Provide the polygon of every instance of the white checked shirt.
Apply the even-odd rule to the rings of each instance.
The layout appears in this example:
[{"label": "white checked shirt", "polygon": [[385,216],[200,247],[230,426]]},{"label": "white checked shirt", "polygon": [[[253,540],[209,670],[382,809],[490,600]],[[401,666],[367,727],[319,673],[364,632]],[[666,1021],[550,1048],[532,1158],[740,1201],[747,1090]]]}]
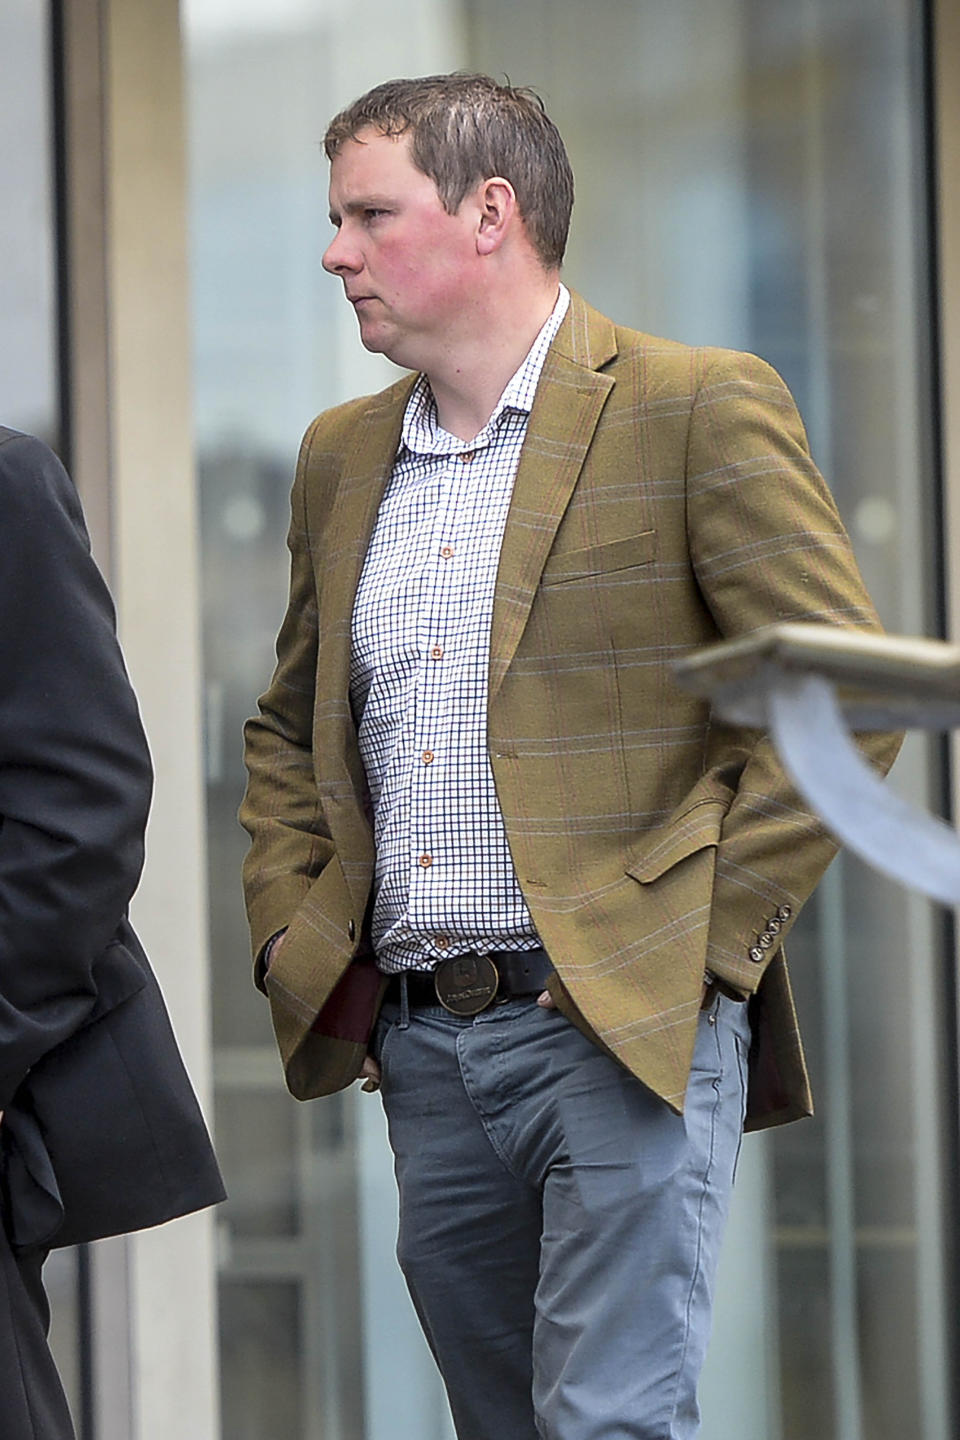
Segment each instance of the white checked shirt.
[{"label": "white checked shirt", "polygon": [[502,540],[527,423],[546,354],[567,311],[570,293],[561,285],[557,304],[483,429],[469,444],[441,429],[427,378],[421,374],[405,410],[400,448],[378,514],[357,593],[353,617],[350,693],[374,807],[376,866],[372,936],[381,969],[433,968],[442,958],[471,950],[532,949],[540,943],[513,868],[487,751],[488,660],[495,584]]}]

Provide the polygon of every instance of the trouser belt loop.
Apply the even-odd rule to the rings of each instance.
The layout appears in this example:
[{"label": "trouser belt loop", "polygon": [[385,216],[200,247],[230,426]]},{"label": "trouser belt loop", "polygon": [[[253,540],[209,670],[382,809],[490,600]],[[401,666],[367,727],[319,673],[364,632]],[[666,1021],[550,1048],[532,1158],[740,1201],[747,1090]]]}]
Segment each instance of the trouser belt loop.
[{"label": "trouser belt loop", "polygon": [[410,1024],[408,978],[406,972],[401,972],[399,979],[399,986],[400,992],[399,1001],[400,1011],[398,1023],[399,1028],[404,1030],[408,1028]]}]

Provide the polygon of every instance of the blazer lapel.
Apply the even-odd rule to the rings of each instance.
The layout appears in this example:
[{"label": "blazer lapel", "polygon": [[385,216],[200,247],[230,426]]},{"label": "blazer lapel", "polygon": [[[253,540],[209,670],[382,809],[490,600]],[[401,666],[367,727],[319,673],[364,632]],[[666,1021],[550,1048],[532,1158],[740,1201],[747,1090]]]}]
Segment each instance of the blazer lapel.
[{"label": "blazer lapel", "polygon": [[597,370],[617,353],[614,325],[572,292],[570,307],[544,364],[521,454],[501,552],[495,596],[490,648],[489,699],[495,697],[521,638],[544,567],[614,381]]},{"label": "blazer lapel", "polygon": [[371,401],[369,408],[358,417],[353,442],[346,452],[324,547],[322,577],[318,599],[317,714],[318,723],[316,740],[322,771],[327,771],[322,759],[346,754],[354,780],[362,775],[349,701],[349,678],[352,617],[358,584],[383,493],[389,479],[400,440],[404,410],[417,377],[411,374]]}]

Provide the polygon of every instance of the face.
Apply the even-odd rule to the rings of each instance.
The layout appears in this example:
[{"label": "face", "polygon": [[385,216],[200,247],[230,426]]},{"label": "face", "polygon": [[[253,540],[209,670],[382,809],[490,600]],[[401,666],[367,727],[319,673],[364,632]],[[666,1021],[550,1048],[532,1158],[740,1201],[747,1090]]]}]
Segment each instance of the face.
[{"label": "face", "polygon": [[417,169],[410,158],[408,136],[387,137],[368,129],[356,140],[346,141],[332,162],[329,195],[331,220],[338,232],[323,256],[323,267],[343,281],[345,294],[357,314],[362,342],[368,350],[384,354],[404,368],[430,370],[431,360],[454,346],[460,330],[468,328],[472,286],[477,277],[477,207],[469,195],[455,216],[445,212],[432,180]]}]

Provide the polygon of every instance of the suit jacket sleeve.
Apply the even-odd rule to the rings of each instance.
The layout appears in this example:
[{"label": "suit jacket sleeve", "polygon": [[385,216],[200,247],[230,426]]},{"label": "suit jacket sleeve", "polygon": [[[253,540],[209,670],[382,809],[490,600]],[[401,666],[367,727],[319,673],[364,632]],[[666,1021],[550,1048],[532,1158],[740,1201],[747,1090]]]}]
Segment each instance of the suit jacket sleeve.
[{"label": "suit jacket sleeve", "polygon": [[0,614],[4,623],[0,643],[0,1108],[4,1108],[32,1065],[81,1025],[97,997],[95,964],[122,919],[142,869],[144,832],[151,791],[150,760],[135,701],[117,643],[111,598],[92,558],[76,491],[56,457],[37,439],[0,430]]},{"label": "suit jacket sleeve", "polygon": [[[697,581],[722,635],[734,637],[778,621],[818,621],[879,630],[879,621],[867,594],[833,499],[811,459],[802,422],[787,388],[771,368],[755,357],[722,352],[704,374],[692,415],[687,462],[688,538]],[[708,960],[731,979],[739,975],[752,989],[759,969],[748,957],[767,918],[786,902],[794,917],[838,848],[788,782],[769,739],[759,737],[745,758],[719,844],[708,944]],[[860,741],[869,756],[885,770],[893,761],[899,744],[897,737],[874,735]],[[723,750],[724,736],[714,733],[718,752]]]}]

